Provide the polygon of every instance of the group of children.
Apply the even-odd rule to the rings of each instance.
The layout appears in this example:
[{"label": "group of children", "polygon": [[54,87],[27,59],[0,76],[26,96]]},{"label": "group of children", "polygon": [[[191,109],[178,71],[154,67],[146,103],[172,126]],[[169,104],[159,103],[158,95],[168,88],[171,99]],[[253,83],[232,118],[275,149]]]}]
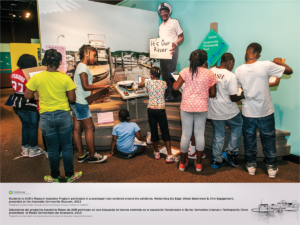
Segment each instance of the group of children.
[{"label": "group of children", "polygon": [[[59,149],[61,149],[61,155],[63,160],[66,180],[66,182],[71,182],[82,177],[82,171],[74,172],[73,157],[72,134],[79,153],[78,163],[80,163],[86,160],[90,163],[98,163],[106,160],[108,156],[103,156],[95,152],[94,147],[94,126],[88,104],[84,97],[90,96],[91,90],[103,89],[108,86],[92,85],[93,78],[87,65],[95,63],[97,55],[97,50],[89,45],[83,45],[79,50],[81,62],[77,66],[73,82],[71,78],[57,70],[61,63],[62,59],[62,55],[54,49],[47,50],[41,63],[48,68],[44,71],[34,75],[29,81],[24,83],[24,87],[22,92],[15,88],[14,101],[14,109],[21,119],[22,125],[22,155],[25,157],[33,157],[45,153],[44,150],[37,147],[37,138],[38,122],[35,122],[37,111],[36,105],[39,106],[40,120],[40,126],[45,142],[44,146],[47,146],[51,174],[44,177],[45,182],[60,182],[60,175],[59,166],[60,156]],[[26,79],[21,69],[28,68],[36,66],[36,59],[34,65],[28,65],[29,60],[25,60],[25,64],[19,70],[12,73],[12,78],[18,75],[19,81]],[[82,126],[84,126],[86,134],[85,136],[89,152],[83,151],[81,139]],[[39,105],[34,97],[35,92],[39,92]],[[20,86],[21,82],[14,85],[15,80],[12,79],[13,86]],[[27,109],[34,104],[29,103],[36,103],[35,108]],[[36,114],[26,112],[31,110]],[[69,109],[72,108],[72,117]]]},{"label": "group of children", "polygon": [[[269,177],[274,179],[278,173],[278,169],[276,165],[276,135],[274,115],[274,109],[269,88],[269,79],[271,75],[279,78],[284,74],[289,75],[293,72],[291,68],[282,62],[281,58],[276,58],[272,61],[258,61],[262,48],[259,43],[251,43],[246,50],[245,59],[246,63],[236,69],[235,74],[231,72],[235,63],[235,59],[231,53],[222,54],[220,66],[207,69],[207,53],[203,50],[196,50],[190,54],[190,67],[182,70],[178,79],[173,85],[173,90],[178,90],[184,86],[180,108],[181,112],[182,132],[180,147],[181,152],[180,156],[179,170],[184,171],[188,164],[187,157],[194,158],[196,171],[201,171],[204,146],[205,119],[211,119],[214,129],[212,149],[213,158],[211,166],[214,170],[224,166],[226,162],[235,167],[239,166],[237,159],[239,153],[241,136],[243,133],[245,151],[246,167],[250,175],[255,175],[256,168],[257,142],[257,128],[259,129]],[[149,92],[148,119],[151,132],[151,140],[153,144],[155,159],[159,159],[160,155],[157,145],[159,141],[157,123],[159,124],[168,154],[166,158],[167,163],[175,162],[171,150],[170,137],[165,107],[164,94],[167,87],[166,82],[159,79],[160,75],[160,69],[155,67],[150,70],[151,81],[145,82],[144,78],[138,87],[147,87]],[[142,139],[139,129],[135,123],[130,123],[135,129],[122,129],[118,127],[125,127],[124,122],[128,124],[129,114],[127,110],[127,121],[122,117],[120,112],[120,119],[122,123],[114,127],[111,154],[112,156],[116,140],[118,150],[122,152],[122,140],[131,133],[131,147],[134,146],[133,136]],[[227,125],[230,129],[230,133],[227,146],[223,152]],[[243,100],[242,109],[243,119],[236,102]],[[195,147],[188,148],[192,136],[194,137]],[[142,150],[133,148],[128,154],[132,155]]]},{"label": "group of children", "polygon": [[[278,171],[276,164],[276,148],[274,111],[269,88],[269,77],[274,76],[280,78],[283,73],[292,75],[292,69],[278,58],[273,61],[258,61],[262,48],[258,43],[252,43],[247,48],[245,57],[246,63],[236,69],[235,74],[231,73],[235,61],[232,54],[226,53],[221,57],[221,65],[207,70],[207,53],[203,50],[196,50],[190,54],[190,66],[182,70],[178,79],[173,85],[173,90],[178,90],[184,86],[180,108],[181,112],[182,132],[180,147],[181,152],[180,157],[179,170],[184,171],[188,164],[188,157],[194,156],[196,171],[202,171],[202,160],[205,156],[203,152],[205,144],[204,137],[206,118],[211,119],[214,127],[213,144],[212,152],[213,156],[211,167],[216,170],[227,162],[236,168],[238,164],[236,157],[239,153],[241,135],[244,134],[245,157],[247,162],[247,169],[250,175],[255,175],[257,150],[256,143],[256,127],[260,131],[269,177],[275,178]],[[61,54],[54,49],[46,50],[42,64],[47,66],[47,70],[33,76],[26,84],[22,94],[15,90],[15,101],[23,94],[25,99],[32,99],[36,90],[39,95],[40,126],[47,146],[51,175],[45,176],[45,182],[60,182],[59,161],[59,150],[61,146],[66,178],[67,182],[71,182],[81,177],[83,172],[73,172],[73,161],[72,132],[79,155],[78,162],[82,163],[86,160],[90,163],[99,163],[114,155],[115,146],[123,158],[130,158],[135,154],[142,152],[146,148],[134,145],[135,138],[153,144],[155,159],[160,159],[160,154],[158,150],[158,123],[160,128],[167,151],[166,163],[172,163],[177,161],[171,151],[171,142],[165,106],[165,93],[167,86],[165,81],[160,80],[161,70],[155,66],[150,70],[151,80],[147,81],[143,78],[138,87],[145,87],[149,90],[148,119],[151,132],[151,141],[141,136],[140,129],[136,123],[131,123],[128,110],[123,109],[119,111],[119,119],[121,123],[114,126],[112,134],[111,153],[104,157],[94,151],[94,125],[89,107],[85,98],[90,95],[91,91],[108,87],[92,84],[93,77],[88,67],[96,62],[97,50],[89,45],[84,45],[79,49],[80,61],[76,69],[73,82],[70,77],[61,74],[57,69],[61,62]],[[35,149],[35,155],[42,154],[42,150],[37,148],[37,142],[24,138],[22,133],[22,154],[26,157],[30,148]],[[88,151],[83,151],[81,138],[83,125],[85,130],[85,135]],[[227,147],[223,150],[225,140],[226,124],[231,130]],[[243,119],[235,102],[243,100]],[[25,107],[30,100],[22,100],[22,110],[27,111]],[[192,136],[194,137],[195,147],[188,148]],[[24,125],[22,119],[26,117],[21,115],[22,111],[16,111]],[[70,107],[72,111],[73,119],[70,114]],[[20,76],[25,76],[19,71]],[[241,94],[239,87],[243,90]],[[35,146],[29,148],[30,144]]]}]

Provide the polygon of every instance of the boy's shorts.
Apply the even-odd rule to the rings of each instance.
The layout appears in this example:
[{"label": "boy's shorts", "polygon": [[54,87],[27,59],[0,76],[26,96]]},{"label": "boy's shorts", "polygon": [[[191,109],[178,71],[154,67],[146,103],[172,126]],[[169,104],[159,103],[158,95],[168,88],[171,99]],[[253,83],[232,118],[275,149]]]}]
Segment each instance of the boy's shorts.
[{"label": "boy's shorts", "polygon": [[82,104],[76,103],[74,104],[70,104],[70,108],[72,109],[72,115],[74,118],[75,116],[77,120],[83,120],[91,117],[92,116],[88,105],[86,104]]}]

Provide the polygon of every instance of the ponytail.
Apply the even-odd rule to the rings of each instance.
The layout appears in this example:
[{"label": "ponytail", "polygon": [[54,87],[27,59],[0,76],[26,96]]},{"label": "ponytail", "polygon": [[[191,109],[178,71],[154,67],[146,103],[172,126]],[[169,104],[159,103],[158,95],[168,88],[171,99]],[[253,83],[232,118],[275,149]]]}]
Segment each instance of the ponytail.
[{"label": "ponytail", "polygon": [[62,56],[60,52],[56,52],[58,51],[55,49],[50,49],[46,51],[45,52],[44,57],[42,61],[42,65],[49,66],[52,68],[53,66],[57,68],[60,66],[62,60]]},{"label": "ponytail", "polygon": [[192,79],[193,81],[193,76],[195,73],[197,77],[198,71],[198,67],[204,66],[203,65],[207,60],[207,55],[206,51],[202,50],[194,50],[190,55],[190,59],[189,57],[190,63],[190,72],[192,72]]}]

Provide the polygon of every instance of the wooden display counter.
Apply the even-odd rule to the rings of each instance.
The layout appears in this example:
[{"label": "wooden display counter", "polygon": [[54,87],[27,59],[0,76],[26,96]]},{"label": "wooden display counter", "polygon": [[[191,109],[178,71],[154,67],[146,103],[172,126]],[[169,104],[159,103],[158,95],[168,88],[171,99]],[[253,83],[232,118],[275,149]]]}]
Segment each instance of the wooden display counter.
[{"label": "wooden display counter", "polygon": [[[113,95],[111,96],[112,101],[108,103],[90,105],[93,120],[95,124],[95,150],[110,150],[113,126],[119,123],[118,113],[120,109],[127,109],[127,101],[128,101],[131,122],[136,122],[140,127],[142,135],[146,137],[146,133],[150,130],[148,122],[147,113],[148,97],[142,97],[140,98],[123,101],[119,95]],[[181,130],[180,107],[180,102],[166,102],[166,109],[170,133],[172,140],[180,141],[182,131]],[[290,135],[290,132],[280,131],[282,130],[276,130],[276,136],[277,156],[280,157],[290,155],[290,148],[285,137]],[[113,112],[115,123],[97,125],[97,113],[104,112],[109,112],[109,110]],[[213,131],[213,127],[211,121],[207,119],[205,131],[205,143],[206,147],[211,149],[212,145]],[[263,149],[260,138],[259,132],[257,132],[257,145],[258,151],[257,158],[264,157],[262,149]],[[243,136],[241,137],[240,157],[244,155],[244,149]],[[226,146],[228,141],[230,130],[231,129],[227,128],[224,149]],[[83,131],[82,137],[83,145],[85,145],[85,134]],[[138,117],[136,120],[136,112],[138,112]],[[161,135],[160,129],[158,134]],[[138,108],[135,107],[137,103]]]}]

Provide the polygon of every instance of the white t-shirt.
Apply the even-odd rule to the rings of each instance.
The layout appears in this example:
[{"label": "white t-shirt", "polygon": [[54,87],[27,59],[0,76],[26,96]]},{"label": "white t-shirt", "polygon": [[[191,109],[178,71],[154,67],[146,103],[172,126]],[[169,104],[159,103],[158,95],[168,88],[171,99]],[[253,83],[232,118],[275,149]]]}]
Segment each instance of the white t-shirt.
[{"label": "white t-shirt", "polygon": [[209,102],[208,117],[209,119],[218,120],[226,120],[230,119],[234,117],[240,112],[238,108],[236,103],[231,101],[230,96],[230,95],[234,95],[238,93],[238,85],[236,75],[226,69],[221,69],[214,67],[215,68],[211,68],[211,70],[215,75],[218,80],[216,87],[217,91],[216,96],[215,98],[209,98]]},{"label": "white t-shirt", "polygon": [[235,71],[238,81],[238,85],[242,87],[244,92],[245,99],[242,105],[242,111],[243,115],[247,117],[251,117],[255,118],[264,117],[274,113],[274,109],[272,101],[271,94],[269,88],[269,80],[270,76],[274,76],[280,79],[286,67],[281,66],[269,61],[258,61],[252,64],[244,64],[238,67]]},{"label": "white t-shirt", "polygon": [[172,43],[175,43],[177,40],[179,35],[183,33],[183,31],[178,20],[174,19],[170,19],[172,18],[170,16],[166,23],[162,22],[160,26],[159,27],[159,37],[162,38],[166,38],[168,37],[172,39]]}]

